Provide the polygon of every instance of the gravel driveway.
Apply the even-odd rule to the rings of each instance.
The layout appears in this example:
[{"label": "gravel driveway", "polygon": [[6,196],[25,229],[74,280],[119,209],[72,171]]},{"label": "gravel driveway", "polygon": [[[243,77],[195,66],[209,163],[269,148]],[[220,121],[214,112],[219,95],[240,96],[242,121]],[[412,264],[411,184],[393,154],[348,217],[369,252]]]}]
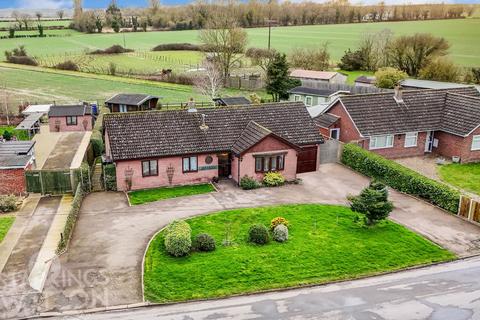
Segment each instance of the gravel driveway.
[{"label": "gravel driveway", "polygon": [[[221,192],[162,201],[129,208],[123,193],[95,193],[88,196],[83,204],[68,252],[54,263],[43,294],[43,302],[38,311],[43,312],[93,308],[137,303],[142,302],[141,272],[143,255],[149,241],[157,231],[176,218],[184,218],[227,209],[270,205],[286,203],[311,203],[346,204],[346,195],[357,193],[369,183],[368,179],[338,164],[327,164],[320,167],[319,171],[300,175],[303,180],[303,185],[292,185],[276,188],[243,191],[227,183],[221,184]],[[396,207],[391,216],[392,219],[413,229],[461,256],[471,255],[480,252],[477,242],[480,238],[480,228],[473,225],[414,198],[392,191],[391,197]]]}]

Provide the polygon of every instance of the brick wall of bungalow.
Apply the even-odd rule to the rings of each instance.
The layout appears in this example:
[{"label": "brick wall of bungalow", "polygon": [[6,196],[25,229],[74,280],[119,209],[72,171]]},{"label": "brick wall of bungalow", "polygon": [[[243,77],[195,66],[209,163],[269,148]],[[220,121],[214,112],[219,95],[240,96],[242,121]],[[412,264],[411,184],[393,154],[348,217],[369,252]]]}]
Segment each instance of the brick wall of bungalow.
[{"label": "brick wall of bungalow", "polygon": [[26,169],[21,168],[9,169],[0,169],[0,194],[13,194],[18,195],[26,193],[26,185],[25,170],[30,168],[32,164],[29,164]]},{"label": "brick wall of bungalow", "polygon": [[466,137],[462,137],[439,131],[435,132],[434,137],[439,140],[438,148],[434,148],[434,152],[445,157],[450,158],[454,156],[459,156],[462,162],[476,162],[480,161],[480,150],[471,150],[472,144],[473,136],[480,135],[480,127],[475,130],[470,135]]},{"label": "brick wall of bungalow", "polygon": [[[255,157],[284,154],[284,169],[279,172],[284,176],[286,180],[293,180],[296,178],[297,160],[297,151],[289,145],[273,137],[268,137],[263,140],[242,154],[240,162],[238,157],[233,157],[232,162],[232,176],[234,181],[238,182],[242,177],[247,176],[255,178],[260,181],[264,178],[264,173],[255,171]],[[240,164],[240,171],[238,170],[239,162]]]},{"label": "brick wall of bungalow", "polygon": [[[198,170],[195,172],[183,172],[183,156],[157,158],[153,158],[138,160],[116,161],[117,191],[128,191],[126,177],[131,175],[131,190],[147,189],[168,186],[195,184],[210,182],[213,178],[218,176],[218,159],[216,154],[198,154],[197,161]],[[142,173],[142,161],[147,160],[157,160],[157,165],[158,175],[144,177]],[[209,164],[206,163],[207,156],[212,156],[213,162]],[[169,173],[171,176],[171,182],[169,179]]]},{"label": "brick wall of bungalow", "polygon": [[394,135],[393,147],[386,148],[374,149],[370,150],[370,139],[366,139],[361,142],[362,147],[366,149],[376,153],[387,158],[399,158],[406,157],[421,156],[425,154],[425,145],[427,136],[427,132],[419,132],[417,138],[417,145],[414,147],[405,147],[405,134],[400,134]]},{"label": "brick wall of bungalow", "polygon": [[90,115],[83,116],[77,116],[77,125],[67,125],[67,117],[63,116],[53,117],[54,116],[49,117],[49,126],[50,132],[60,132],[83,131],[91,131],[93,126],[93,117]]}]

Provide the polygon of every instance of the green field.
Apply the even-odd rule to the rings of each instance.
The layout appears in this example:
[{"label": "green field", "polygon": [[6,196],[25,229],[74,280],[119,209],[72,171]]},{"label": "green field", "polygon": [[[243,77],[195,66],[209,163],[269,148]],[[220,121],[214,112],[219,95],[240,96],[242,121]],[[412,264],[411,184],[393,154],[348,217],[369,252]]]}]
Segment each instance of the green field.
[{"label": "green field", "polygon": [[[277,27],[272,29],[272,47],[285,53],[296,47],[314,47],[328,40],[332,59],[338,61],[346,49],[355,47],[363,34],[382,30],[387,28],[393,31],[395,35],[402,35],[423,32],[445,37],[451,44],[451,56],[457,63],[467,66],[480,66],[480,19],[462,19],[460,20],[445,20],[394,22],[351,24],[305,26],[291,27]],[[136,50],[149,50],[160,43],[198,42],[198,31],[190,30],[188,31],[179,31],[113,34],[80,34],[76,33],[69,37],[63,37],[36,39],[7,39],[0,41],[0,51],[9,50],[20,44],[25,45],[31,54],[36,56],[53,55],[105,48],[115,44],[120,44]],[[268,29],[264,28],[247,29],[249,36],[249,46],[267,47]]]},{"label": "green field", "polygon": [[[350,279],[405,268],[410,266],[454,259],[454,255],[402,226],[390,221],[385,221],[374,227],[368,229],[352,221],[355,215],[348,207],[323,205],[290,205],[282,206],[230,210],[186,220],[192,228],[192,238],[201,233],[208,233],[215,239],[217,249],[212,252],[193,252],[182,258],[173,258],[166,253],[164,245],[164,232],[159,233],[150,244],[145,257],[144,274],[145,298],[150,301],[159,302],[168,302],[220,297],[302,285],[325,283],[330,281]],[[255,245],[247,241],[248,228],[253,224],[261,223],[268,226],[273,218],[280,216],[289,220],[289,239],[284,243],[279,243],[272,240],[265,245]],[[228,247],[222,244],[227,232],[229,232],[229,240],[234,243]]]},{"label": "green field", "polygon": [[[54,26],[60,26],[67,27],[71,24],[72,20],[58,20],[60,21],[54,20],[41,20],[39,23],[45,27]],[[0,21],[0,28],[3,28],[13,26],[17,24],[15,21]],[[29,24],[30,27],[36,26],[38,25],[38,21],[36,19],[32,19]]]},{"label": "green field", "polygon": [[[0,84],[5,84],[10,92],[10,104],[28,102],[32,104],[51,103],[72,103],[80,100],[87,101],[97,101],[101,103],[106,99],[117,93],[142,93],[161,96],[161,103],[168,102],[172,103],[187,102],[191,96],[197,101],[209,101],[209,98],[196,93],[193,87],[189,86],[127,78],[90,74],[49,69],[0,63]],[[251,92],[228,89],[224,91],[224,96],[248,96]],[[265,93],[259,92],[262,96],[266,97]]]}]

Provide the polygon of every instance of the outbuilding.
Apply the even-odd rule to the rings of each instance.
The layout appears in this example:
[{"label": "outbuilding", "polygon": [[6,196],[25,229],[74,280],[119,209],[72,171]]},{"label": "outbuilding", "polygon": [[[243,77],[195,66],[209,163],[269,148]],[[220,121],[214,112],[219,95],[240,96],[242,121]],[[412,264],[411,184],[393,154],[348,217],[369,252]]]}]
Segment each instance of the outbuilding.
[{"label": "outbuilding", "polygon": [[5,142],[0,142],[0,194],[24,194],[26,190],[25,170],[30,169],[34,163],[34,149],[35,141],[7,141]]}]

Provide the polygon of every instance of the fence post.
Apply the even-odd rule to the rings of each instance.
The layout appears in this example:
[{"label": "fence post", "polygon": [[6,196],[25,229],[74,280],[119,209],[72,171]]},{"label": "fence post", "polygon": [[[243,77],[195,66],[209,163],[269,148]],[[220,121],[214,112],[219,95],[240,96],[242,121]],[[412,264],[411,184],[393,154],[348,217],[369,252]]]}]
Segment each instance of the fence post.
[{"label": "fence post", "polygon": [[474,200],[472,199],[470,199],[469,206],[468,220],[471,221],[473,220],[473,214]]},{"label": "fence post", "polygon": [[45,194],[44,190],[43,179],[42,175],[42,171],[37,171],[39,172],[40,182],[41,190],[41,194],[43,195]]}]

